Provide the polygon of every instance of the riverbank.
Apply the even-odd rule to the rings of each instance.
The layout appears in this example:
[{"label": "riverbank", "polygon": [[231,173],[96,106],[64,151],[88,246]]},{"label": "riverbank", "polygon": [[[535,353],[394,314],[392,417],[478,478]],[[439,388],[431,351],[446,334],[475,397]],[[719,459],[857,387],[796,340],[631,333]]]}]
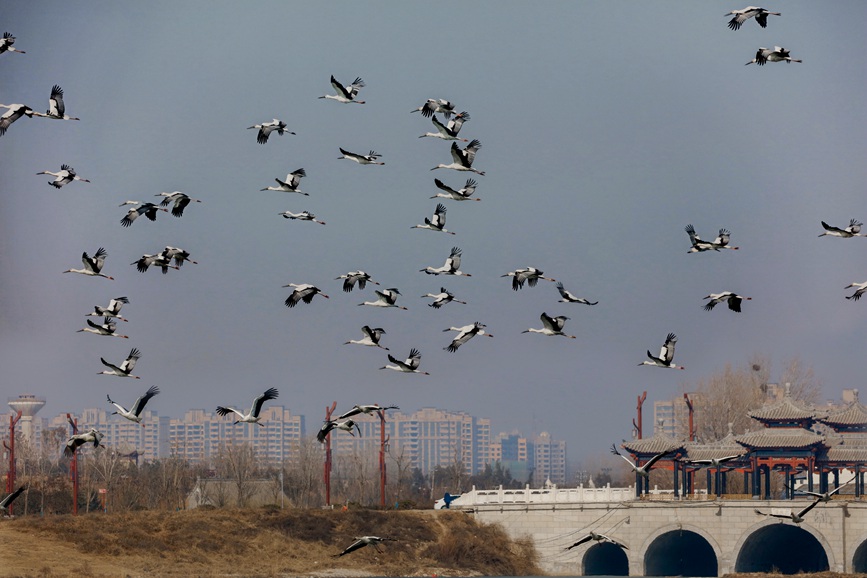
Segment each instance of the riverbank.
[{"label": "riverbank", "polygon": [[[498,526],[481,525],[462,512],[439,511],[297,510],[197,510],[174,512],[140,512],[0,520],[0,576],[57,578],[73,576],[85,578],[179,576],[215,577],[219,576],[270,577],[299,576],[539,576],[533,544],[511,540]],[[381,554],[370,546],[337,558],[356,536],[371,535],[397,538],[380,546]]]}]

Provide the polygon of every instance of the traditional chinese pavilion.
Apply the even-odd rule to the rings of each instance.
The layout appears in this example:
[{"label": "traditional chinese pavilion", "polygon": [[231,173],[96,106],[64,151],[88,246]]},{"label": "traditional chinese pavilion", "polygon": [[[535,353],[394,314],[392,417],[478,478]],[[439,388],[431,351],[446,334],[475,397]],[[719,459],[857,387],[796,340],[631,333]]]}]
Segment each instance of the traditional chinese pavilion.
[{"label": "traditional chinese pavilion", "polygon": [[[842,481],[844,485],[855,479],[855,496],[860,497],[864,491],[864,472],[867,467],[867,409],[859,402],[856,390],[854,400],[842,409],[830,412],[820,411],[792,400],[788,386],[785,395],[779,402],[749,412],[749,416],[762,425],[761,429],[735,436],[731,431],[723,439],[710,443],[676,440],[663,433],[660,426],[652,437],[622,443],[639,466],[660,452],[670,452],[653,467],[672,471],[675,497],[692,495],[694,474],[703,467],[695,460],[728,460],[706,469],[708,492],[713,487],[717,496],[725,496],[727,475],[736,471],[744,476],[744,485],[753,497],[768,499],[778,496],[771,496],[771,472],[780,472],[785,478],[784,497],[791,498],[795,475],[807,473],[808,491],[814,491],[813,473],[819,473],[819,492],[829,492],[829,476],[833,477],[834,489],[841,487],[840,472],[844,470],[855,471],[854,479]],[[636,475],[636,492],[638,496],[649,491],[649,479]]]}]

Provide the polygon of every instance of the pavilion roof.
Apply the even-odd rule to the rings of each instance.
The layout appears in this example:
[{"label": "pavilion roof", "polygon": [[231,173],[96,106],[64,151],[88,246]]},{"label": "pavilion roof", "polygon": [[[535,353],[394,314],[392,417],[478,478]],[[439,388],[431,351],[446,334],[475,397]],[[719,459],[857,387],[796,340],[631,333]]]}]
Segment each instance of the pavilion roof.
[{"label": "pavilion roof", "polygon": [[833,428],[843,426],[867,426],[867,408],[859,402],[857,389],[854,392],[854,400],[845,407],[837,411],[831,412],[823,417],[818,418],[819,421]]},{"label": "pavilion roof", "polygon": [[735,438],[737,443],[748,448],[779,448],[796,449],[807,448],[824,442],[826,437],[802,428],[765,428],[758,431],[748,432]]},{"label": "pavilion roof", "polygon": [[785,394],[781,400],[777,402],[749,412],[748,415],[752,418],[762,422],[787,422],[809,420],[814,420],[818,417],[815,408],[801,404],[792,399],[789,384],[787,384]]},{"label": "pavilion roof", "polygon": [[706,443],[691,442],[685,445],[687,454],[686,460],[696,460],[717,459],[734,455],[747,454],[744,447],[737,442],[732,430],[732,424],[729,423],[728,434],[721,439],[714,442]]},{"label": "pavilion roof", "polygon": [[684,442],[676,440],[663,432],[662,424],[658,424],[657,431],[652,437],[628,441],[624,441],[621,446],[633,454],[640,455],[655,455],[667,451],[684,448]]}]

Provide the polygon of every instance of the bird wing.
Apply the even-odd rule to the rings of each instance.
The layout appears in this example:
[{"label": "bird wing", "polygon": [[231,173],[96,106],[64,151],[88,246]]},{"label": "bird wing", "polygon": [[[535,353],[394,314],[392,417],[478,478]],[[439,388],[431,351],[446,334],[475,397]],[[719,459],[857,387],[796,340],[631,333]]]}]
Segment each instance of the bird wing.
[{"label": "bird wing", "polygon": [[450,150],[454,163],[464,165],[464,157],[463,152],[457,144],[456,142],[452,142],[451,148]]},{"label": "bird wing", "polygon": [[362,409],[357,405],[351,409],[347,411],[338,417],[338,419],[343,420],[348,418],[362,413]]},{"label": "bird wing", "polygon": [[333,74],[330,79],[331,84],[335,91],[339,94],[348,99],[351,99],[352,95],[350,93],[340,82],[335,79]]},{"label": "bird wing", "polygon": [[149,399],[158,394],[159,394],[160,390],[157,386],[151,386],[144,395],[138,398],[134,403],[130,411],[135,415],[138,416],[143,410]]},{"label": "bird wing", "polygon": [[440,180],[435,178],[434,182],[437,187],[438,188],[449,193],[456,194],[460,194],[460,192],[446,185]]},{"label": "bird wing", "polygon": [[242,418],[247,417],[243,413],[236,409],[231,407],[218,406],[215,411],[218,415],[223,416],[227,415],[230,413],[234,413]]},{"label": "bird wing", "polygon": [[100,358],[102,364],[108,367],[116,372],[122,373],[123,371],[120,367],[111,363],[107,362],[104,358]]},{"label": "bird wing", "polygon": [[673,451],[670,449],[659,453],[652,457],[642,466],[646,470],[644,471],[649,471],[654,464],[663,457],[667,455]]},{"label": "bird wing", "polygon": [[348,554],[365,546],[369,544],[365,541],[361,540],[357,540],[346,548],[340,553],[335,556],[342,556]]},{"label": "bird wing", "polygon": [[431,220],[431,225],[441,230],[445,225],[447,208],[441,203],[439,203],[436,208],[432,219]]},{"label": "bird wing", "polygon": [[675,348],[675,344],[677,340],[676,335],[672,333],[669,333],[663,346],[660,352],[660,359],[666,363],[666,364],[670,364],[673,359]]},{"label": "bird wing", "polygon": [[741,312],[742,297],[736,295],[732,295],[728,300],[728,308],[732,311],[737,312]]},{"label": "bird wing", "polygon": [[575,542],[571,545],[565,548],[566,550],[570,550],[574,548],[591,540],[592,536],[588,534],[577,541]]},{"label": "bird wing", "polygon": [[49,100],[49,109],[47,112],[48,115],[58,117],[63,117],[65,113],[65,106],[63,100],[63,91],[61,87],[57,85],[54,85]]},{"label": "bird wing", "polygon": [[694,247],[698,242],[701,242],[701,238],[696,234],[695,230],[691,224],[685,227],[685,231],[688,233],[691,242]]},{"label": "bird wing", "polygon": [[812,509],[820,502],[823,500],[819,499],[816,499],[808,506],[804,508],[799,512],[798,511],[797,517],[801,518],[805,515]]},{"label": "bird wing", "polygon": [[823,221],[821,221],[821,223],[823,227],[826,231],[833,232],[841,233],[845,232],[845,230],[838,227],[832,226]]},{"label": "bird wing", "polygon": [[328,420],[324,423],[317,434],[317,439],[320,443],[324,443],[325,439],[330,431],[335,427],[336,422]]},{"label": "bird wing", "polygon": [[277,389],[272,387],[267,390],[262,394],[254,399],[251,409],[251,416],[258,417],[262,407],[263,403],[267,400],[272,400],[277,398],[279,394]]},{"label": "bird wing", "polygon": [[457,272],[460,268],[461,260],[461,256],[462,252],[460,248],[454,247],[451,252],[449,257],[446,261],[445,266],[452,272]]},{"label": "bird wing", "polygon": [[0,510],[4,509],[10,504],[25,490],[26,486],[21,486],[16,490],[5,497],[0,503]]},{"label": "bird wing", "polygon": [[413,370],[417,369],[419,367],[421,354],[417,349],[413,348],[410,352],[408,357],[405,362],[406,366]]},{"label": "bird wing", "polygon": [[540,317],[544,327],[551,331],[558,331],[557,325],[558,325],[555,319],[549,316],[544,312],[543,312]]}]

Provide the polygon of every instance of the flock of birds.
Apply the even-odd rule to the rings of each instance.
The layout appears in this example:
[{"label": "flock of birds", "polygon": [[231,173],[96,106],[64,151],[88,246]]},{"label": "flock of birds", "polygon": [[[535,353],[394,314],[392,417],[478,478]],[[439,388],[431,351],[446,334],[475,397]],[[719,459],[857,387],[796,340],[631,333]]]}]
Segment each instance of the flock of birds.
[{"label": "flock of birds", "polygon": [[[433,129],[418,136],[449,141],[451,162],[438,164],[429,170],[447,169],[484,176],[485,172],[474,167],[476,156],[482,147],[481,141],[460,136],[471,116],[450,101],[432,98],[410,111],[430,120]],[[154,222],[162,211],[180,219],[191,204],[203,202],[182,192],[158,192],[159,203],[127,200],[119,207],[130,207],[120,220],[121,227],[130,228],[141,217]],[[44,114],[24,104],[0,105],[7,110],[0,118],[0,136],[4,135],[13,123],[24,117],[80,121],[66,113],[63,88],[54,84],[49,96],[48,108]],[[344,293],[365,289],[368,283],[382,287],[374,290],[375,298],[357,304],[361,306],[408,309],[396,302],[402,295],[397,287],[384,288],[367,273],[358,269],[339,276]],[[593,306],[599,304],[567,291],[563,283],[532,266],[503,273],[514,291],[536,287],[540,280],[556,283],[561,303]],[[86,327],[77,331],[126,339],[130,338],[117,332],[117,322],[128,322],[120,313],[130,298],[123,296],[112,298],[107,306],[96,305],[85,317],[100,317],[102,323],[86,318]],[[179,270],[186,261],[195,264],[186,250],[166,245],[162,250],[145,254],[131,264],[144,274],[152,265],[166,274],[169,269]],[[358,405],[334,419],[326,420],[316,437],[322,443],[333,430],[361,433],[352,416],[394,410],[398,406]],[[433,180],[438,192],[429,198],[457,202],[482,200],[475,195],[478,182],[472,177],[456,187],[437,178]],[[713,241],[704,241],[690,224],[685,228],[690,240],[689,254],[740,249],[730,245],[730,232],[722,227]],[[255,398],[248,412],[221,405],[215,411],[222,416],[233,414],[237,423],[259,423],[263,403],[278,398],[278,389],[270,388]],[[493,337],[486,325],[478,321],[464,325],[448,327],[442,331],[457,333],[442,349],[453,354],[477,335]],[[366,83],[359,77],[347,85],[330,76],[333,93],[318,97],[344,104],[366,104],[357,98]],[[781,16],[763,8],[751,6],[727,13],[729,29],[737,30],[751,19],[766,29],[769,16]],[[473,277],[461,269],[462,248],[454,245],[442,266],[427,266],[418,270],[432,276]],[[291,292],[283,303],[290,308],[311,303],[317,294],[327,300],[330,296],[311,283],[288,283]],[[647,350],[647,359],[638,364],[673,369],[685,369],[673,362],[677,335],[669,333],[657,356]],[[140,425],[145,405],[161,391],[153,385],[127,409],[107,396],[107,401],[118,409],[114,413]],[[400,372],[431,375],[420,369],[421,352],[413,346],[404,359],[387,354],[388,363],[379,368]],[[63,271],[113,280],[103,272],[108,252],[101,246],[92,256],[82,252],[83,268]],[[542,328],[527,328],[523,332],[576,339],[564,331],[568,316],[540,313]],[[282,120],[275,118],[247,127],[255,131],[258,144],[267,145],[273,136],[295,135]],[[135,346],[124,360],[116,364],[100,358],[106,369],[98,374],[141,379],[132,373],[142,353]],[[261,190],[310,196],[299,188],[307,173],[300,167]],[[704,309],[710,311],[723,302],[732,312],[740,312],[743,302],[752,299],[730,291],[707,294]],[[447,206],[439,201],[430,216],[411,228],[456,235],[446,228]],[[803,62],[792,58],[788,49],[777,46],[770,48],[760,47],[747,65],[774,62]],[[44,170],[36,174],[54,177],[48,184],[58,189],[74,182],[90,183],[67,164],[62,164],[59,171]],[[372,149],[362,154],[339,147],[339,160],[349,160],[361,165],[384,166],[383,156]],[[362,338],[344,342],[390,351],[381,342],[385,328],[363,325]],[[69,437],[64,453],[71,455],[83,444],[100,445],[103,435],[95,429]],[[823,235],[844,238],[860,237],[862,223],[853,218],[845,228],[822,223]],[[442,285],[437,292],[428,292],[420,298],[431,299],[429,306],[437,310],[450,303],[467,304]],[[327,224],[308,211],[286,211],[277,214],[288,220]],[[385,539],[365,535],[344,550],[338,557],[368,545],[376,546]],[[14,46],[16,38],[7,31],[0,40],[0,53],[25,53]],[[592,541],[607,541],[626,547],[606,536],[592,532],[567,549]],[[646,475],[663,453],[638,467],[614,448],[640,475]],[[867,290],[867,281],[846,286],[857,290],[845,299],[858,300]],[[21,488],[0,502],[0,509],[4,508],[21,493]],[[797,523],[821,498],[791,519]]]}]

